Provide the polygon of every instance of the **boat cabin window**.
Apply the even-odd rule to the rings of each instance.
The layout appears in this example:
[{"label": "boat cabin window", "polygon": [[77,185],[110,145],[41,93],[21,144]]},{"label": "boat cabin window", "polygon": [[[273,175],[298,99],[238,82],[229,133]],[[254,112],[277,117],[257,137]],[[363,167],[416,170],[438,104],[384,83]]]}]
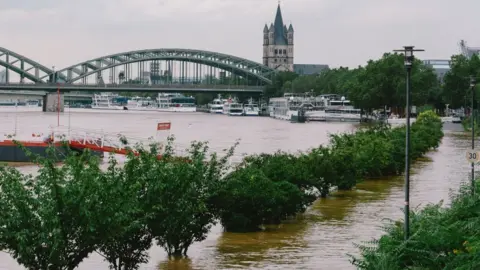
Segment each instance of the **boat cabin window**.
[{"label": "boat cabin window", "polygon": [[359,109],[343,109],[345,110],[337,109],[328,109],[324,111],[326,112],[324,113],[339,114],[360,114],[361,112],[361,110]]}]

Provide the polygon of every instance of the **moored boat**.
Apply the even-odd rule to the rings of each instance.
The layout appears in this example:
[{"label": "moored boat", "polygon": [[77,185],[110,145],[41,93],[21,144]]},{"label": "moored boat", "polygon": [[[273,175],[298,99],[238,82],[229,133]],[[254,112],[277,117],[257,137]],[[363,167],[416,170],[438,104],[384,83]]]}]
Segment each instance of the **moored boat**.
[{"label": "moored boat", "polygon": [[208,104],[208,108],[210,113],[221,114],[223,113],[223,106],[226,101],[224,98],[223,100],[220,94],[219,94],[217,98],[215,98],[212,102]]},{"label": "moored boat", "polygon": [[244,113],[243,105],[239,103],[237,99],[235,98],[230,98],[224,103],[223,108],[223,114],[225,114],[231,116],[242,116]]},{"label": "moored boat", "polygon": [[93,98],[92,109],[103,110],[123,110],[127,107],[122,106],[117,100],[120,97],[116,94],[112,93],[103,93],[99,94],[94,94]]},{"label": "moored boat", "polygon": [[243,112],[245,116],[259,116],[260,110],[258,104],[254,102],[253,98],[250,98],[247,104],[245,104],[243,108]]},{"label": "moored boat", "polygon": [[126,109],[134,111],[154,111],[158,110],[158,105],[157,101],[153,100],[149,97],[145,98],[139,97],[134,97],[127,101]]},{"label": "moored boat", "polygon": [[[83,151],[83,149],[79,149],[72,147],[54,139],[53,134],[37,134],[33,133],[31,138],[22,137],[24,138],[19,138],[12,136],[7,136],[0,138],[0,162],[15,163],[27,163],[34,162],[34,156],[44,157],[42,158],[53,157],[58,162],[62,161],[65,159],[68,149],[79,152]],[[103,157],[104,153],[100,151],[92,151],[93,156]],[[49,152],[49,149],[54,149],[53,153]]]},{"label": "moored boat", "polygon": [[164,112],[196,112],[195,98],[190,96],[190,97],[185,96],[179,93],[160,93],[157,98],[158,107],[157,111]]}]

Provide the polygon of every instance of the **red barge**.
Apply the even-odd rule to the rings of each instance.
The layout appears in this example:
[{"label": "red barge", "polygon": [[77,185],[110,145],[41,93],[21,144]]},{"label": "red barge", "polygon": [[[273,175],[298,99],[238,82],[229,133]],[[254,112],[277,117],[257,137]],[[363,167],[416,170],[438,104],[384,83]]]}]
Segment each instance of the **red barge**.
[{"label": "red barge", "polygon": [[[14,163],[31,162],[33,161],[28,152],[35,154],[41,157],[47,157],[49,148],[53,147],[55,150],[55,157],[58,161],[62,161],[65,157],[68,149],[82,153],[85,149],[89,149],[94,155],[103,158],[105,153],[109,153],[125,155],[132,151],[133,146],[146,143],[144,139],[134,139],[128,138],[127,145],[119,134],[107,134],[100,131],[95,131],[83,129],[73,129],[63,126],[59,126],[51,128],[47,136],[40,134],[31,134],[31,137],[25,137],[19,138],[14,135],[4,135],[4,139],[0,138],[0,162],[9,162]],[[170,130],[170,123],[158,123],[157,130]]]}]

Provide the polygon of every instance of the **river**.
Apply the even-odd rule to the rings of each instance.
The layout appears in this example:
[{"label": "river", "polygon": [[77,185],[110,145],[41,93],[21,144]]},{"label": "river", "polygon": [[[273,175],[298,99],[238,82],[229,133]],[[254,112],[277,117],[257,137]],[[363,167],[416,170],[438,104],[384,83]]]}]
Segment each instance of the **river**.
[{"label": "river", "polygon": [[[205,241],[193,245],[189,250],[189,258],[170,262],[162,248],[153,247],[150,252],[150,262],[139,269],[317,269],[355,269],[348,261],[347,253],[358,254],[353,244],[380,236],[384,218],[402,218],[403,196],[403,177],[361,182],[354,191],[336,193],[328,198],[317,201],[302,217],[266,231],[254,233],[224,233],[219,225],[214,226]],[[238,139],[242,139],[236,151],[239,156],[252,153],[271,152],[279,149],[289,151],[307,150],[312,147],[328,142],[328,134],[355,130],[355,125],[346,123],[320,123],[294,124],[284,121],[265,118],[231,117],[198,113],[180,114],[122,111],[68,110],[60,115],[60,124],[81,128],[97,129],[113,133],[121,133],[127,136],[145,138],[156,135],[156,122],[172,122],[171,133],[176,135],[178,145],[185,146],[192,140],[210,141],[211,148],[220,151],[232,145]],[[446,136],[438,150],[430,152],[426,157],[412,166],[411,205],[416,206],[448,199],[451,190],[457,190],[461,182],[468,180],[469,168],[464,156],[470,142],[468,138],[447,130],[459,128],[455,125],[447,124]],[[0,132],[11,133],[16,127],[19,134],[46,132],[49,125],[57,125],[57,115],[53,113],[0,111]],[[79,266],[79,270],[109,269],[107,265],[99,255],[93,254]],[[11,270],[23,269],[7,253],[0,253],[0,269]],[[35,166],[23,166],[18,168],[25,172],[35,172]],[[161,137],[168,135],[162,132]]]}]

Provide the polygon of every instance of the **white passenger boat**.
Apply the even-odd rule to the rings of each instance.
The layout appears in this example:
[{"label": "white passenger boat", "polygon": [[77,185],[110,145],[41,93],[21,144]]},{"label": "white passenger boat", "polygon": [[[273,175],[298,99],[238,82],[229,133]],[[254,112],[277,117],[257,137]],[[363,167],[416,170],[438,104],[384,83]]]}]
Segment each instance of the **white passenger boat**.
[{"label": "white passenger boat", "polygon": [[221,114],[223,113],[223,107],[226,100],[221,98],[221,97],[220,93],[217,98],[215,98],[212,102],[208,104],[208,108],[210,113]]},{"label": "white passenger boat", "polygon": [[285,93],[283,97],[277,97],[269,99],[269,104],[268,108],[270,117],[283,120],[292,121],[298,121],[300,116],[299,112],[300,110],[307,111],[314,111],[316,108],[313,103],[314,99],[307,94]]},{"label": "white passenger boat", "polygon": [[306,112],[307,120],[312,121],[330,121],[361,122],[361,110],[354,108],[351,104],[349,100],[342,96],[336,95],[322,95],[316,98],[316,102],[320,101],[320,105],[323,103],[322,109],[310,112]]},{"label": "white passenger boat", "polygon": [[243,108],[243,112],[245,116],[259,116],[260,110],[258,104],[254,102],[253,98],[250,98],[247,104],[245,104]]},{"label": "white passenger boat", "polygon": [[124,107],[115,100],[120,97],[116,94],[112,93],[102,93],[100,94],[94,94],[93,98],[92,109],[105,110],[124,110]]},{"label": "white passenger boat", "polygon": [[239,103],[236,99],[229,98],[224,104],[223,107],[223,114],[225,114],[231,116],[242,116],[244,112],[243,109],[243,105]]},{"label": "white passenger boat", "polygon": [[126,107],[128,110],[137,111],[157,111],[158,109],[158,104],[156,100],[152,100],[150,97],[144,98],[140,97],[136,96],[138,97],[133,97],[132,99],[128,100]]},{"label": "white passenger boat", "polygon": [[158,106],[157,111],[166,112],[196,112],[196,106],[194,97],[188,97],[178,93],[160,93],[157,98]]}]

